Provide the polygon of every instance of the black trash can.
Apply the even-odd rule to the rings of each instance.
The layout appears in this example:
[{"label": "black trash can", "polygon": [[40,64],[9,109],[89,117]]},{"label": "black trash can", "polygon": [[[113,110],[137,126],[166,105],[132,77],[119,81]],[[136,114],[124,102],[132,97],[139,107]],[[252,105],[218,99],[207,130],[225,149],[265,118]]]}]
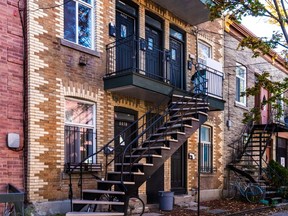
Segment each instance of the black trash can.
[{"label": "black trash can", "polygon": [[168,211],[169,211],[173,210],[174,198],[174,192],[164,191],[160,191],[158,192],[159,200],[159,210]]}]

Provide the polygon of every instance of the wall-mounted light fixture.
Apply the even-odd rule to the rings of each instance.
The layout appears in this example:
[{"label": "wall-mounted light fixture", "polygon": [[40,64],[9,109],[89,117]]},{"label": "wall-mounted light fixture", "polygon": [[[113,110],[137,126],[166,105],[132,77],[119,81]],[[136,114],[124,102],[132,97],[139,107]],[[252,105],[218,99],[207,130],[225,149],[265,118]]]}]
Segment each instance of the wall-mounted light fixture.
[{"label": "wall-mounted light fixture", "polygon": [[86,56],[85,55],[81,55],[79,58],[79,65],[82,66],[86,66],[87,65],[87,61],[88,61]]}]

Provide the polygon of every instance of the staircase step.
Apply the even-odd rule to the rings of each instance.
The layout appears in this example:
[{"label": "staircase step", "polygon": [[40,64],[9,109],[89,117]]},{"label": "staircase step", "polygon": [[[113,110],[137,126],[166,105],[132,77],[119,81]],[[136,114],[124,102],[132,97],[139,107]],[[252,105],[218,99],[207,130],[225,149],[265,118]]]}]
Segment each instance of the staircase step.
[{"label": "staircase step", "polygon": [[83,190],[83,193],[89,193],[93,194],[91,193],[98,194],[108,194],[121,195],[125,195],[125,193],[121,191],[117,191],[105,190],[97,190],[91,189],[90,189]]},{"label": "staircase step", "polygon": [[203,99],[195,97],[188,96],[178,95],[175,94],[175,96],[174,94],[172,99],[177,99],[180,100],[178,99],[192,100],[199,101],[203,101]]},{"label": "staircase step", "polygon": [[168,126],[160,127],[159,130],[161,130],[174,129],[183,127],[192,128],[193,128],[193,126],[186,124],[175,124],[170,126],[166,127]]},{"label": "staircase step", "polygon": [[[144,173],[140,172],[122,172],[124,175],[146,175]],[[112,171],[108,172],[108,174],[120,174],[122,173],[119,171]]]},{"label": "staircase step", "polygon": [[[122,184],[122,182],[121,181],[117,181],[103,180],[97,180],[95,181],[99,183],[110,184]],[[131,181],[127,182],[129,181],[123,181],[123,184],[129,185],[133,185],[136,183],[134,182],[129,182]]]},{"label": "staircase step", "polygon": [[110,201],[94,200],[87,200],[79,199],[75,199],[71,201],[74,203],[72,204],[89,204],[104,205],[124,205],[124,202]]},{"label": "staircase step", "polygon": [[151,135],[152,137],[159,136],[157,137],[162,136],[167,136],[179,134],[184,135],[186,134],[183,132],[174,131],[170,132],[156,133]]},{"label": "staircase step", "polygon": [[152,150],[170,150],[170,148],[169,147],[159,146],[150,146],[152,147],[147,147],[135,148],[132,150],[137,151],[135,150],[139,151]]},{"label": "staircase step", "polygon": [[[135,163],[131,166],[146,166],[153,167],[154,165],[155,164],[147,163]],[[113,165],[118,166],[122,166],[122,163],[116,163]],[[130,163],[123,163],[124,166],[129,166],[132,164]]]},{"label": "staircase step", "polygon": [[124,213],[114,212],[69,212],[65,214],[67,215],[65,216],[87,216],[85,215],[92,216],[124,216]]},{"label": "staircase step", "polygon": [[161,155],[149,154],[145,154],[141,155],[125,155],[126,158],[142,158],[151,157],[158,158],[162,158],[162,156]]},{"label": "staircase step", "polygon": [[209,103],[208,103],[204,101],[196,101],[198,102],[194,101],[190,102],[191,101],[173,101],[172,104],[188,105],[196,105],[194,104],[200,105],[204,105],[209,106]]},{"label": "staircase step", "polygon": [[209,108],[205,106],[198,107],[194,106],[196,107],[187,107],[189,108],[184,107],[178,108],[179,107],[169,109],[172,111],[189,111],[196,110],[194,111],[201,110],[206,110],[204,109],[209,110]]},{"label": "staircase step", "polygon": [[179,140],[171,139],[159,139],[155,140],[152,139],[144,141],[144,143],[158,143],[169,142],[173,142],[177,143],[178,141]]}]

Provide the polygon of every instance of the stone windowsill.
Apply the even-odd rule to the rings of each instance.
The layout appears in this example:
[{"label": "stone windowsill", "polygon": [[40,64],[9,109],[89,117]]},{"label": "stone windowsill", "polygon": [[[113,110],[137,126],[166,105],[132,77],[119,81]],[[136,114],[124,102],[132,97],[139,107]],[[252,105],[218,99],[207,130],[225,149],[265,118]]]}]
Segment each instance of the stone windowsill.
[{"label": "stone windowsill", "polygon": [[61,39],[61,45],[68,47],[81,52],[86,53],[93,56],[100,57],[100,53],[98,51],[92,50],[90,49],[79,45],[71,42],[64,39]]}]

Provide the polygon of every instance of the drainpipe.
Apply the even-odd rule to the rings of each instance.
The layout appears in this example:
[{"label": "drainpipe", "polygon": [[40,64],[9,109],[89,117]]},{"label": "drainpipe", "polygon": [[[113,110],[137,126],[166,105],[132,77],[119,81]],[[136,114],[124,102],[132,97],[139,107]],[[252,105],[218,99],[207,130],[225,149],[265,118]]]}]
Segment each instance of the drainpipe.
[{"label": "drainpipe", "polygon": [[[22,113],[23,111],[23,129],[22,127],[23,133],[23,144],[21,148],[16,151],[23,151],[22,155],[23,159],[23,186],[25,191],[26,185],[26,170],[27,170],[25,162],[25,156],[27,153],[27,148],[26,150],[28,134],[25,132],[29,131],[27,130],[26,129],[28,125],[27,119],[28,115],[26,111],[27,109],[27,90],[28,92],[27,85],[27,46],[26,29],[27,10],[26,12],[27,5],[27,1],[22,1],[23,7],[21,7],[21,0],[18,0],[18,4],[17,2],[19,16],[21,23],[22,30],[23,44],[23,73],[23,108]],[[27,196],[26,192],[24,196]]]}]

